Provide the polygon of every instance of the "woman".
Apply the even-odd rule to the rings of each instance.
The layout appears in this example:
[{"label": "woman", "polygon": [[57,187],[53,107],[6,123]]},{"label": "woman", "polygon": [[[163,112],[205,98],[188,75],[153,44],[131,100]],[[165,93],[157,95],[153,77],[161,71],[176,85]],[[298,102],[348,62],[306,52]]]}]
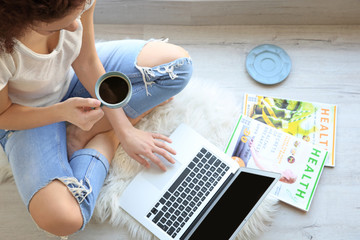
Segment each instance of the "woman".
[{"label": "woman", "polygon": [[[164,165],[155,153],[172,162],[170,155],[176,153],[164,142],[172,142],[166,136],[142,131],[133,127],[142,117],[158,105],[167,101],[185,87],[191,76],[192,70],[191,59],[185,50],[177,46],[159,41],[148,41],[132,40],[108,42],[95,45],[93,23],[95,1],[77,0],[0,0],[0,130],[0,142],[7,154],[18,190],[32,217],[38,226],[46,231],[59,236],[66,236],[83,229],[92,216],[96,200],[109,168],[110,162],[119,143],[129,156],[149,168],[148,159],[158,165],[161,169],[166,170]],[[120,71],[129,76],[133,86],[133,95],[128,105],[121,109],[100,108],[100,101],[95,99],[94,88],[96,80],[107,71]]]}]

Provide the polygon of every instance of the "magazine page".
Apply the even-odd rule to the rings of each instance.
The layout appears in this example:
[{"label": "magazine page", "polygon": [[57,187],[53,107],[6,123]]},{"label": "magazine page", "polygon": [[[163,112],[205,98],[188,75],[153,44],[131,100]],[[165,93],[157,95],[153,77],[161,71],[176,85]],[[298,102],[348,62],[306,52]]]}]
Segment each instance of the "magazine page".
[{"label": "magazine page", "polygon": [[303,138],[303,139],[321,147],[327,150],[329,154],[324,166],[335,167],[335,146],[336,126],[337,106],[332,104],[309,102],[271,97],[252,94],[245,94],[244,105],[244,115],[248,116],[254,119],[267,124],[299,138]]},{"label": "magazine page", "polygon": [[322,148],[272,127],[248,117],[241,115],[226,148],[225,153],[229,155],[242,167],[246,167],[281,173],[281,177],[277,185],[273,188],[272,192],[278,199],[305,211],[308,211],[321,175],[328,152]]}]

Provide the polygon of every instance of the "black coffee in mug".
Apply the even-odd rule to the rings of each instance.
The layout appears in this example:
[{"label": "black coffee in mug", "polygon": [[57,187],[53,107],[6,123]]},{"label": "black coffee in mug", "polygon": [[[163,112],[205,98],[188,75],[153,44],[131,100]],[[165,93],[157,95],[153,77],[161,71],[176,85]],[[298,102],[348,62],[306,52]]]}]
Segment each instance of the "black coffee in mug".
[{"label": "black coffee in mug", "polygon": [[132,93],[132,86],[130,81],[127,76],[119,72],[108,72],[100,77],[97,82],[95,87],[95,91],[97,98],[101,101],[103,106],[106,106],[110,108],[118,108],[122,107],[128,103],[131,97]]},{"label": "black coffee in mug", "polygon": [[121,102],[126,98],[129,91],[129,88],[127,82],[123,80],[119,77],[109,77],[102,81],[99,88],[99,92],[101,99],[107,103],[112,104],[116,104]]}]

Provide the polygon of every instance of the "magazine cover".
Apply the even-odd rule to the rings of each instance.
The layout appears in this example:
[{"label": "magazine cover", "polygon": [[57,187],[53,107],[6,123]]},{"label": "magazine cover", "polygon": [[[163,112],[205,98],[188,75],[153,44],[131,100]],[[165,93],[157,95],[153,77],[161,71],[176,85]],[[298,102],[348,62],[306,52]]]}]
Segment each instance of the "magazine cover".
[{"label": "magazine cover", "polygon": [[325,163],[325,166],[335,167],[335,146],[337,106],[336,105],[320,103],[300,101],[287,99],[276,98],[265,96],[250,94],[245,94],[243,113],[247,116],[288,133],[299,138],[301,138],[314,144],[320,146],[328,151],[328,157]]},{"label": "magazine cover", "polygon": [[272,193],[280,200],[305,211],[308,211],[321,175],[328,152],[320,147],[262,123],[246,116],[241,115],[234,130],[226,148],[225,153],[229,155],[242,167],[247,167],[281,173],[281,177],[277,185],[273,188]]}]

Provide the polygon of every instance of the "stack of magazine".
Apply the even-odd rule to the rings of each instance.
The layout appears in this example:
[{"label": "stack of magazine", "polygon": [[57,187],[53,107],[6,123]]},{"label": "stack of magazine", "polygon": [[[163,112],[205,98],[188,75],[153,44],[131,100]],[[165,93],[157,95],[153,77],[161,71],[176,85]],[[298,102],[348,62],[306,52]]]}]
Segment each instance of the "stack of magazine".
[{"label": "stack of magazine", "polygon": [[249,94],[245,94],[243,113],[238,119],[225,151],[229,155],[242,167],[254,168],[281,173],[281,179],[274,188],[272,192],[278,199],[305,211],[308,211],[321,175],[324,166],[335,167],[335,138],[337,105],[301,101]]}]

